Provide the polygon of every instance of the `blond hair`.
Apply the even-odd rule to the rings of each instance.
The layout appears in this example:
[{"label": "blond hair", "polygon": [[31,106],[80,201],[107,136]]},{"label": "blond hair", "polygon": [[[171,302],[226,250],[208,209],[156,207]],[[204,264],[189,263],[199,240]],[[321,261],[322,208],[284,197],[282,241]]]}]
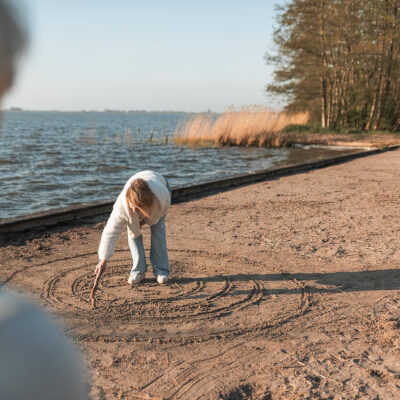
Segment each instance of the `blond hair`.
[{"label": "blond hair", "polygon": [[127,202],[130,208],[137,208],[145,214],[149,215],[153,205],[155,198],[153,193],[146,182],[142,179],[138,178],[133,181],[130,186],[127,190],[126,195]]}]

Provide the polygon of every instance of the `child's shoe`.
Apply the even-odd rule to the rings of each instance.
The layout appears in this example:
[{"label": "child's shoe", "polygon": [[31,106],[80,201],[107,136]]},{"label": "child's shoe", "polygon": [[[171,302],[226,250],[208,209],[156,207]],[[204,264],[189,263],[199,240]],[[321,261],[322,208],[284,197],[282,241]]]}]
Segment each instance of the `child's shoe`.
[{"label": "child's shoe", "polygon": [[137,284],[141,282],[144,278],[144,274],[137,274],[135,278],[129,277],[128,279],[128,283],[132,288],[132,286]]},{"label": "child's shoe", "polygon": [[157,275],[157,282],[160,284],[166,284],[168,281],[168,277],[165,275]]}]

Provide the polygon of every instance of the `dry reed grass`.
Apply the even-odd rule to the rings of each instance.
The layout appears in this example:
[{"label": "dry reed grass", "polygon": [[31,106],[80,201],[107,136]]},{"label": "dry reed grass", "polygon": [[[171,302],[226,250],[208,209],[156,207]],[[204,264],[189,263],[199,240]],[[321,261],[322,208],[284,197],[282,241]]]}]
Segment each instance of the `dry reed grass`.
[{"label": "dry reed grass", "polygon": [[201,114],[194,117],[178,128],[174,135],[174,141],[176,144],[199,145],[221,145],[244,146],[277,147],[281,147],[289,144],[287,141],[287,135],[282,132],[285,127],[290,124],[306,124],[310,118],[308,112],[293,114],[287,114],[280,112],[276,112],[260,107],[250,106],[252,107],[243,107],[240,111],[236,111],[232,108],[228,110],[214,120],[211,114]]}]

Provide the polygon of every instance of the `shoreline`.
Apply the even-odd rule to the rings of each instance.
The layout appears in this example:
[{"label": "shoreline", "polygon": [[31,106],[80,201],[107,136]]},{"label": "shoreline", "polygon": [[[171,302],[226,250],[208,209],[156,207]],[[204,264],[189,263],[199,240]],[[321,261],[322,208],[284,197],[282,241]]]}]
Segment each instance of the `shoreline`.
[{"label": "shoreline", "polygon": [[[173,205],[167,217],[168,243],[171,267],[171,281],[166,287],[155,284],[150,267],[143,284],[131,290],[125,282],[132,264],[125,232],[120,239],[98,291],[98,307],[94,312],[87,301],[97,260],[97,247],[106,216],[88,218],[77,224],[62,224],[42,231],[13,235],[0,242],[0,282],[29,294],[57,317],[71,339],[82,351],[90,372],[91,398],[124,399],[139,397],[181,399],[230,399],[249,392],[254,399],[275,398],[295,399],[313,397],[336,398],[338,393],[344,398],[398,398],[400,369],[399,311],[400,307],[400,228],[398,177],[400,173],[400,150],[397,149],[325,168],[284,176]],[[145,250],[149,250],[149,231],[144,229]]]},{"label": "shoreline", "polygon": [[392,133],[368,133],[350,134],[328,133],[284,133],[285,139],[290,143],[305,145],[326,145],[330,146],[357,147],[362,147],[375,148],[400,145],[400,134]]},{"label": "shoreline", "polygon": [[[354,153],[327,158],[322,160],[270,168],[253,173],[247,174],[242,174],[217,180],[195,185],[178,187],[174,187],[172,193],[172,205],[181,202],[194,196],[198,198],[204,196],[220,191],[228,190],[242,185],[246,185],[261,181],[267,180],[286,175],[300,173],[314,169],[322,168],[350,161],[357,158],[376,154],[379,152],[396,150],[400,146],[392,146],[382,149],[356,147],[352,148],[359,151]],[[103,215],[111,211],[114,200],[89,203],[85,203],[26,215],[12,218],[0,219],[0,235],[15,232],[38,228],[41,229],[50,226],[65,222],[73,221],[82,218]],[[325,145],[305,145],[312,147],[328,147]]]}]

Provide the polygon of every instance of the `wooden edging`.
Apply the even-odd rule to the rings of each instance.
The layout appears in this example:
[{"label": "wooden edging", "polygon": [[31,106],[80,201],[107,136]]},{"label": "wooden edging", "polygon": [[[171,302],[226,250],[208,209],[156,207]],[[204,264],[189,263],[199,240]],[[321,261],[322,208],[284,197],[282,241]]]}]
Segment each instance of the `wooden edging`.
[{"label": "wooden edging", "polygon": [[[350,161],[355,159],[393,150],[398,149],[400,146],[392,146],[384,149],[379,149],[369,150],[307,163],[290,165],[283,167],[277,167],[248,174],[237,175],[227,178],[196,185],[179,187],[174,187],[172,191],[172,203],[175,204],[187,200],[191,197],[199,197],[241,186],[279,177],[286,175],[295,174],[326,167]],[[112,207],[114,201],[104,201],[93,203],[86,203],[78,205],[66,207],[61,209],[36,213],[25,216],[7,219],[3,220],[0,224],[0,236],[12,232],[19,232],[30,229],[39,228],[43,228],[65,222],[69,222],[81,218],[107,214],[111,211]]]}]

